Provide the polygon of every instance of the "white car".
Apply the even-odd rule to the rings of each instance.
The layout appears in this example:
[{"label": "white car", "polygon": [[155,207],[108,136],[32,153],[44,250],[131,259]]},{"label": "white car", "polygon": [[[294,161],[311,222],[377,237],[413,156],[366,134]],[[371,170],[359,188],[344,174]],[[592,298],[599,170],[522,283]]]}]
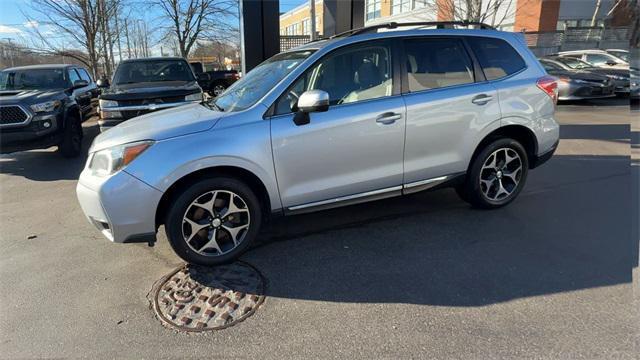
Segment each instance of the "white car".
[{"label": "white car", "polygon": [[609,53],[603,50],[579,50],[577,51],[567,51],[558,53],[557,55],[563,57],[572,57],[586,62],[596,67],[605,68],[624,69],[629,70],[629,63],[616,56]]}]

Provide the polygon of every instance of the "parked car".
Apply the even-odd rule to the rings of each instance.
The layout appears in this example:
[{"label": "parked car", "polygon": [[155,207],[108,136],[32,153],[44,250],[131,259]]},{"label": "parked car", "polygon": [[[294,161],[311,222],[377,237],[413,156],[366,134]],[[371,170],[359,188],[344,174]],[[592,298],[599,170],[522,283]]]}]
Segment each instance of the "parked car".
[{"label": "parked car", "polygon": [[594,73],[584,70],[567,69],[558,62],[548,59],[538,59],[548,73],[558,78],[558,100],[578,100],[598,98],[611,97],[615,96],[613,80],[606,76]]},{"label": "parked car", "polygon": [[205,92],[215,97],[219,95],[236,81],[240,78],[239,74],[237,70],[220,70],[204,71],[202,64],[198,62],[191,62],[190,64],[196,75],[199,84]]},{"label": "parked car", "polygon": [[99,124],[102,132],[127,120],[154,111],[194,103],[200,103],[203,99],[203,93],[188,62],[182,58],[163,58],[149,58],[126,60],[119,64],[113,76],[113,83],[109,84],[99,80],[98,84],[103,90],[99,98],[100,116]]},{"label": "parked car", "polygon": [[588,71],[588,72],[606,76],[613,80],[615,94],[628,94],[630,85],[630,73],[628,69],[606,68],[595,67],[592,65],[581,60],[571,57],[550,56],[543,58],[546,60],[568,71]]},{"label": "parked car", "polygon": [[576,51],[567,51],[556,54],[561,57],[570,57],[585,61],[595,67],[606,68],[624,69],[629,70],[629,63],[615,56],[610,54],[603,50],[578,50]]},{"label": "parked car", "polygon": [[492,30],[468,29],[398,30],[375,33],[365,27],[352,34],[315,42],[273,56],[242,78],[216,99],[142,116],[96,137],[77,187],[78,199],[86,216],[111,242],[154,242],[157,229],[162,223],[175,252],[188,262],[209,265],[230,261],[240,255],[257,237],[262,224],[272,215],[290,215],[401,195],[444,186],[453,186],[461,198],[479,208],[499,208],[512,202],[523,189],[529,171],[550,159],[559,141],[559,127],[554,118],[557,86],[517,34]]},{"label": "parked car", "polygon": [[629,52],[628,50],[618,49],[606,49],[605,51],[610,54],[615,56],[625,62],[630,63],[630,59]]},{"label": "parked car", "polygon": [[95,111],[97,98],[99,91],[86,69],[76,65],[56,65],[51,64],[8,68],[0,72],[0,153],[7,153],[58,146],[59,152],[66,157],[75,157],[81,153],[81,142],[83,134],[81,123]]}]

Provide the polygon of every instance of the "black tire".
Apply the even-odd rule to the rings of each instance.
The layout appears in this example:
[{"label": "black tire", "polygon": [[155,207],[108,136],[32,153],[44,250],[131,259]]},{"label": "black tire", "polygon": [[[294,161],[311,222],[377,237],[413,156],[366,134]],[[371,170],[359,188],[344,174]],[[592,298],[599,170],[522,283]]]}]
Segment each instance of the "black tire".
[{"label": "black tire", "polygon": [[72,116],[67,118],[67,123],[63,131],[63,136],[61,141],[58,146],[58,150],[63,157],[70,158],[76,157],[81,154],[82,146],[82,142],[83,132],[82,127],[80,121],[76,116]]},{"label": "black tire", "polygon": [[[485,209],[493,209],[505,206],[514,200],[521,191],[526,182],[529,166],[529,162],[526,150],[518,141],[510,138],[503,138],[495,140],[484,147],[472,161],[464,183],[456,188],[456,190],[461,199],[471,204],[472,206]],[[482,189],[489,189],[482,186],[480,178],[483,167],[493,153],[501,149],[509,149],[516,152],[519,158],[521,168],[519,175],[515,175],[518,179],[517,184],[507,177],[502,178],[502,171],[500,171],[500,184],[504,181],[505,189],[510,185],[510,193],[504,197],[491,199]],[[491,170],[485,170],[484,176],[490,176],[497,177],[497,172],[495,175],[489,174]],[[491,196],[491,190],[497,189],[497,184],[494,179],[493,186],[489,192]],[[498,167],[500,164],[500,160],[496,158]],[[513,165],[514,169],[518,164],[517,163]]]},{"label": "black tire", "polygon": [[[180,193],[173,198],[165,220],[165,231],[170,243],[176,254],[189,263],[210,266],[231,262],[240,256],[250,245],[258,235],[262,222],[262,208],[257,196],[244,182],[229,177],[204,178],[189,185]],[[188,244],[183,234],[183,219],[195,200],[208,193],[215,190],[230,191],[239,196],[248,210],[250,221],[241,241],[231,250],[220,255],[213,254],[205,255],[198,253]]]}]

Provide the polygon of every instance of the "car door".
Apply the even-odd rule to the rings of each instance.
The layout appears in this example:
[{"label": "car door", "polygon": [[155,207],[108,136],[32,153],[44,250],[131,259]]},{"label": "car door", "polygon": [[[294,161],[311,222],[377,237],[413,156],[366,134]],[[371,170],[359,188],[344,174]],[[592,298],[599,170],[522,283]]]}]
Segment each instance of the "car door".
[{"label": "car door", "polygon": [[466,171],[472,153],[480,131],[493,122],[497,125],[501,116],[496,90],[489,82],[483,82],[484,74],[474,62],[471,51],[463,38],[453,37],[446,38],[426,37],[407,37],[401,41],[404,48],[403,95],[407,109],[406,137],[404,161],[405,172],[404,176],[405,192],[418,191],[445,181],[449,177]]},{"label": "car door", "polygon": [[[83,86],[85,87],[73,88],[73,95],[83,115],[87,114],[88,110],[90,110],[91,99],[91,95],[88,90],[88,86]],[[77,81],[82,80],[79,74],[75,68],[69,68],[69,78],[72,85]]]},{"label": "car door", "polygon": [[[275,105],[274,115],[271,119],[272,148],[277,179],[283,205],[290,210],[300,210],[322,205],[355,202],[374,197],[381,197],[399,194],[402,185],[405,120],[405,105],[400,93],[398,71],[394,71],[391,42],[385,41],[375,41],[344,47],[333,51],[311,66],[280,98]],[[305,91],[318,89],[326,91],[331,99],[328,111],[310,113],[310,123],[300,126],[295,125],[291,103]]]},{"label": "car door", "polygon": [[77,68],[78,73],[83,80],[87,81],[89,85],[86,89],[90,98],[89,103],[89,107],[88,112],[91,113],[97,108],[98,102],[98,96],[101,94],[97,86],[87,71],[83,68]]}]

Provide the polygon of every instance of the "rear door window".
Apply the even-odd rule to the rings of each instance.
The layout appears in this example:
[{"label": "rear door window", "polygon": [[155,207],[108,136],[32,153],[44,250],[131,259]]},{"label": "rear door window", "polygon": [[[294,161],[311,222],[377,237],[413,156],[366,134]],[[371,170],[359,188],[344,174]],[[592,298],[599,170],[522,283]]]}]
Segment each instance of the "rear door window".
[{"label": "rear door window", "polygon": [[474,83],[473,64],[464,47],[462,41],[454,39],[435,39],[422,38],[418,39],[408,39],[404,41],[405,47],[408,87],[410,92],[439,88],[470,83]]},{"label": "rear door window", "polygon": [[487,80],[496,80],[513,74],[525,68],[526,64],[522,58],[513,47],[504,40],[493,38],[473,37],[469,37],[468,41],[480,64]]}]

